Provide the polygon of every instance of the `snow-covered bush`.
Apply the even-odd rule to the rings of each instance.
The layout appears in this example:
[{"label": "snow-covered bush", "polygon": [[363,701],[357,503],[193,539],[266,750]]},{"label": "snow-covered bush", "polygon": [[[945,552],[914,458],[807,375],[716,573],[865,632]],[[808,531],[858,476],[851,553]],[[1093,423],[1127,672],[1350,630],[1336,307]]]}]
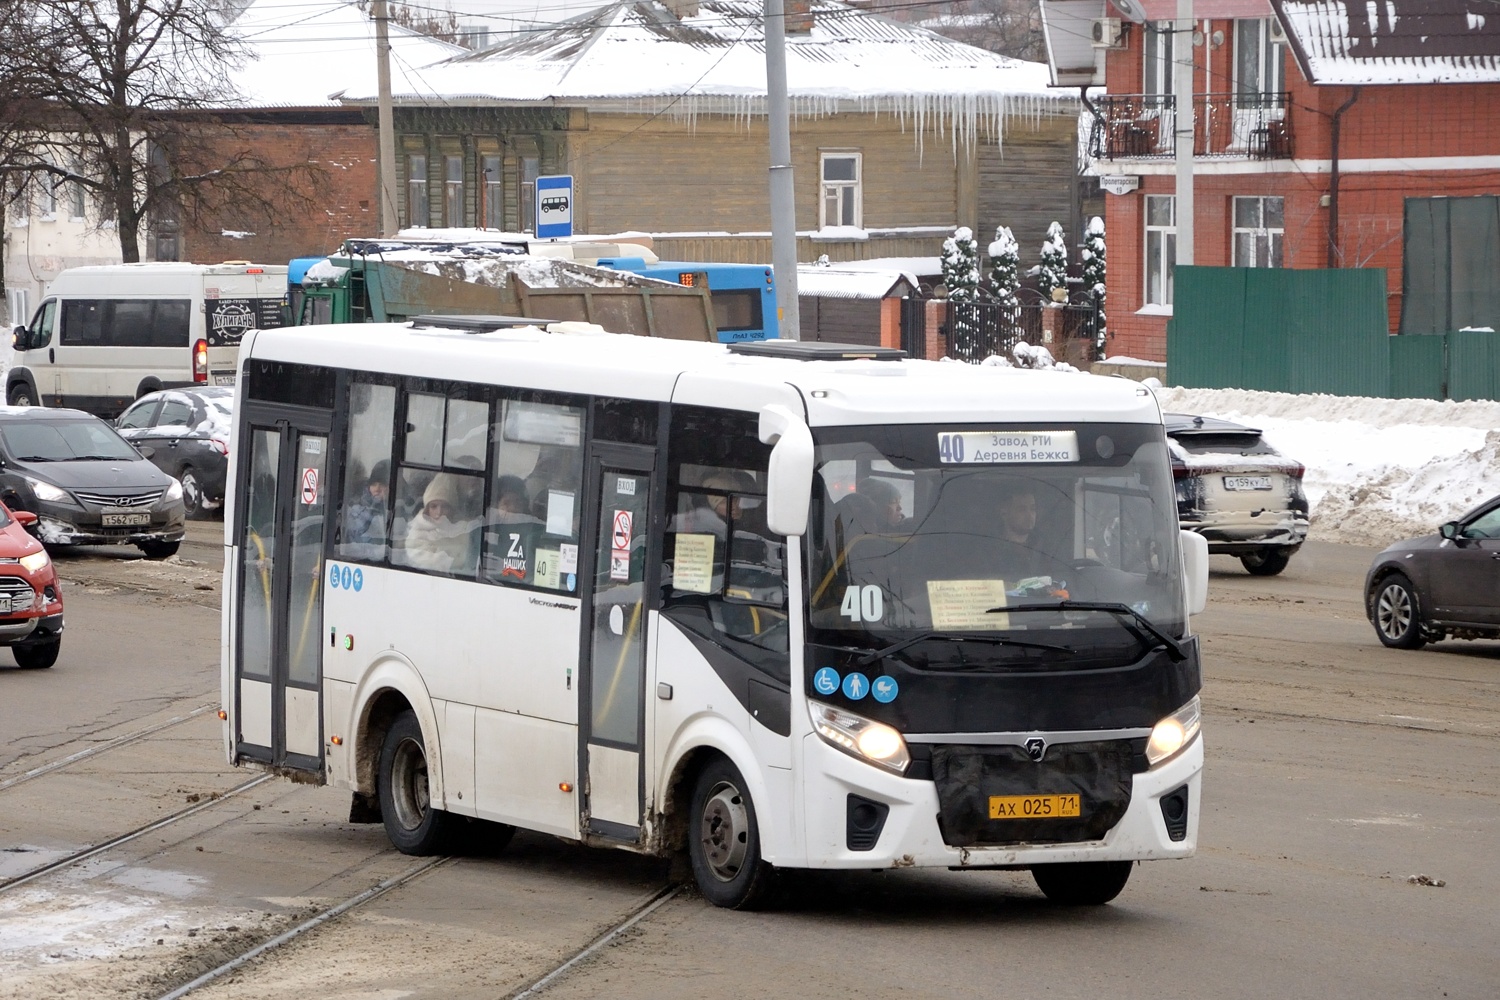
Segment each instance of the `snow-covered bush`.
[{"label": "snow-covered bush", "polygon": [[1018,340],[1012,348],[1013,361],[1001,355],[992,355],[983,360],[982,365],[1031,369],[1042,369],[1076,373],[1080,370],[1068,363],[1055,361],[1048,349],[1042,346],[1034,346]]},{"label": "snow-covered bush", "polygon": [[1016,335],[1020,317],[1020,305],[1018,294],[1020,283],[1019,245],[1012,231],[1008,227],[1001,226],[996,229],[995,240],[987,247],[991,261],[990,281],[995,301],[999,307],[1002,337]]},{"label": "snow-covered bush", "polygon": [[[957,304],[972,303],[978,300],[980,276],[978,246],[971,230],[960,226],[943,244],[942,273],[949,301]],[[979,351],[979,329],[973,309],[950,309],[951,348],[958,357],[966,359],[973,358]]]},{"label": "snow-covered bush", "polygon": [[1103,358],[1106,330],[1105,300],[1106,296],[1106,252],[1105,229],[1103,219],[1097,216],[1090,219],[1087,228],[1084,246],[1081,251],[1083,284],[1086,293],[1090,294],[1097,307],[1097,313],[1088,320],[1087,331],[1093,337],[1096,356]]},{"label": "snow-covered bush", "polygon": [[1065,236],[1061,224],[1055,221],[1049,225],[1046,238],[1041,250],[1041,262],[1038,277],[1039,289],[1045,301],[1052,301],[1054,289],[1061,288],[1066,289],[1067,251]]}]

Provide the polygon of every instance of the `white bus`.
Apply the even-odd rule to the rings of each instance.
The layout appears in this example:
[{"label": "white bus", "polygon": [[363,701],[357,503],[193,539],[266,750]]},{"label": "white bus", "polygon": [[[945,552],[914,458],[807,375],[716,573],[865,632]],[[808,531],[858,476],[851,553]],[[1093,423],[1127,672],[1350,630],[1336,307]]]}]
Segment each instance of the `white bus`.
[{"label": "white bus", "polygon": [[6,377],[6,401],[11,405],[69,406],[113,418],[146,392],[199,384],[232,385],[240,337],[249,329],[281,326],[285,302],[287,266],[229,262],[211,265],[163,262],[90,266],[66,269],[52,282],[29,324],[14,329],[15,355]]},{"label": "white bus", "polygon": [[1050,899],[1103,904],[1122,890],[1135,861],[1191,856],[1200,812],[1199,651],[1187,618],[1206,598],[1207,555],[1200,537],[1180,533],[1161,412],[1151,391],[1122,379],[902,360],[898,351],[773,341],[727,346],[485,325],[468,319],[252,332],[242,346],[226,544],[222,690],[228,760],[353,791],[352,819],[379,820],[402,852],[443,852],[460,832],[529,830],[661,856],[685,850],[702,893],[719,906],[753,906],[776,868],[1029,869]]}]

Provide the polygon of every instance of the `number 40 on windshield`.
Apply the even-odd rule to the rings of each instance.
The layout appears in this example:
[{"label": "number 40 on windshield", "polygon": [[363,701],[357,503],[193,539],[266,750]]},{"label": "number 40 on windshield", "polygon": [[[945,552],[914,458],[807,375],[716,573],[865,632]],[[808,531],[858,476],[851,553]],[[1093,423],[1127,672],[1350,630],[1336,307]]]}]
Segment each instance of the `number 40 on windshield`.
[{"label": "number 40 on windshield", "polygon": [[841,605],[841,614],[854,622],[879,622],[883,616],[883,593],[879,587],[872,585],[861,586],[850,585],[846,589]]}]

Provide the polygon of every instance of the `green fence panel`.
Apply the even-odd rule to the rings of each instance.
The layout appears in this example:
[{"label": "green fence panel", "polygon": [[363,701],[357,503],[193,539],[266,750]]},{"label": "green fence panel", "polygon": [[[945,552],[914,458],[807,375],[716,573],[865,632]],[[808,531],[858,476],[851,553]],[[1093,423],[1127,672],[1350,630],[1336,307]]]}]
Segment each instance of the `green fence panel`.
[{"label": "green fence panel", "polygon": [[1500,400],[1500,334],[1488,331],[1466,331],[1448,333],[1448,398],[1458,401],[1467,400]]},{"label": "green fence panel", "polygon": [[1384,397],[1389,390],[1391,372],[1384,269],[1344,269],[1220,268],[1195,266],[1176,268],[1174,316],[1168,330],[1168,359],[1172,382],[1186,387],[1237,388]]},{"label": "green fence panel", "polygon": [[1414,398],[1440,400],[1445,398],[1445,381],[1446,336],[1442,335],[1399,335],[1388,338],[1390,353],[1390,398]]}]

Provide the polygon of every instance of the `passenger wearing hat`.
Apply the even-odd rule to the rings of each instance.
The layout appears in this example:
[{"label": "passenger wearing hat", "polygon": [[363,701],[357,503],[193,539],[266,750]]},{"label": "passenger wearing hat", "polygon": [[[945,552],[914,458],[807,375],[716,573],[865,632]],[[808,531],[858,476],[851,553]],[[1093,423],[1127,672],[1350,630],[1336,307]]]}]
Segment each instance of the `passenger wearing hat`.
[{"label": "passenger wearing hat", "polygon": [[389,481],[389,461],[381,460],[374,465],[362,492],[347,505],[344,515],[344,530],[341,542],[348,544],[372,545],[383,547],[387,536]]},{"label": "passenger wearing hat", "polygon": [[414,567],[446,573],[472,572],[473,564],[470,541],[472,527],[458,512],[460,485],[452,474],[438,473],[423,492],[423,506],[411,519],[405,541],[405,562]]}]

